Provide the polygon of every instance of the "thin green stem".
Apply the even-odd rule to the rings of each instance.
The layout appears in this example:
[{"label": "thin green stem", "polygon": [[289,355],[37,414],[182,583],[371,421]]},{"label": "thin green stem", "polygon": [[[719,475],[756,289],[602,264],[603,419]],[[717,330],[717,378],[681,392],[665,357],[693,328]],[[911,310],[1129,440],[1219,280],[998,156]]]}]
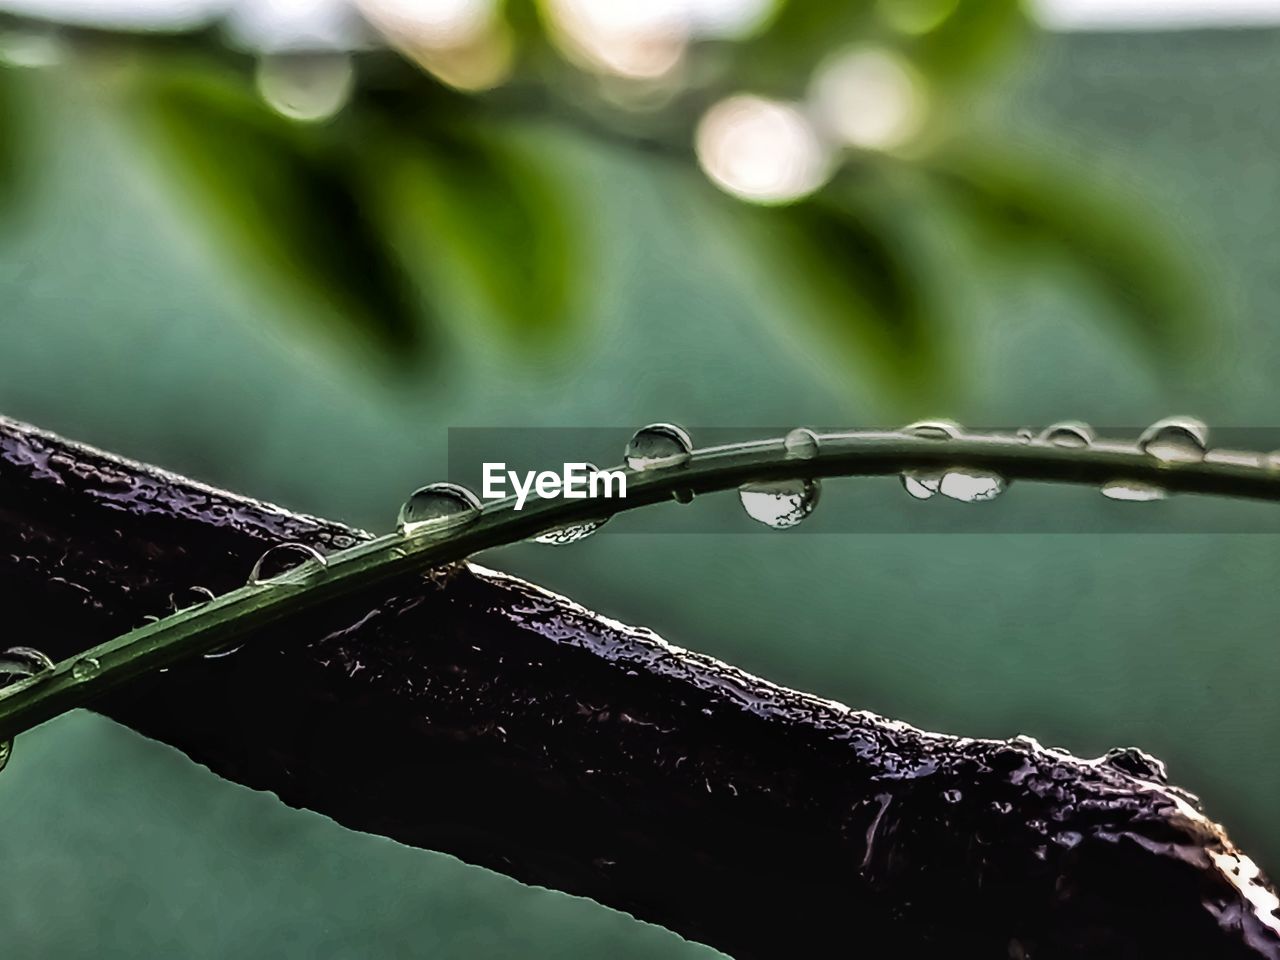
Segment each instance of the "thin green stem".
[{"label": "thin green stem", "polygon": [[1201,459],[1167,462],[1143,452],[1135,444],[1097,441],[1088,446],[1069,447],[998,433],[965,433],[944,441],[901,432],[864,431],[820,434],[815,454],[805,459],[788,453],[783,438],[699,449],[680,466],[627,472],[626,497],[609,499],[530,499],[517,511],[514,496],[486,503],[472,523],[434,526],[409,537],[393,533],[328,556],[327,566],[310,561],[271,581],[249,585],[115,638],[0,692],[0,742],[69,710],[79,707],[137,677],[240,642],[263,627],[389,579],[460,561],[481,551],[518,542],[547,532],[661,502],[688,491],[700,494],[733,489],[746,482],[810,478],[894,475],[907,471],[938,471],[960,468],[996,474],[1008,480],[1057,482],[1098,486],[1118,480],[1155,486],[1170,493],[1192,493],[1280,501],[1280,467],[1272,456],[1212,450]]}]

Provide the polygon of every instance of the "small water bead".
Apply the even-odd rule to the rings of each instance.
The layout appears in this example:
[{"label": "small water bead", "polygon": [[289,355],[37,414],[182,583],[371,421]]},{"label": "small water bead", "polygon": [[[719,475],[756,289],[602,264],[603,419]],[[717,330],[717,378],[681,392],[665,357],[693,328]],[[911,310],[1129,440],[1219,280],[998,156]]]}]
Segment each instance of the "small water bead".
[{"label": "small water bead", "polygon": [[1100,488],[1101,494],[1111,500],[1130,502],[1151,502],[1165,500],[1168,495],[1167,491],[1159,486],[1139,481],[1114,480],[1106,483]]},{"label": "small water bead", "polygon": [[554,545],[563,545],[580,541],[591,535],[601,528],[608,521],[606,519],[574,524],[552,530],[532,538],[535,543]]},{"label": "small water bead", "polygon": [[745,511],[753,519],[773,529],[783,529],[795,526],[811,514],[819,499],[821,487],[819,481],[808,479],[748,483],[739,488],[739,497]]},{"label": "small water bead", "polygon": [[926,439],[944,440],[957,439],[962,435],[963,429],[959,424],[951,420],[922,420],[910,424],[903,428],[902,432]]},{"label": "small water bead", "polygon": [[171,609],[176,613],[198,607],[216,598],[209,588],[198,585],[193,585],[171,594],[169,597]]},{"label": "small water bead", "polygon": [[787,457],[795,459],[813,459],[819,452],[820,441],[814,432],[806,428],[795,428],[784,437],[784,447]]},{"label": "small water bead", "polygon": [[434,530],[441,530],[465,525],[475,521],[480,516],[481,504],[475,494],[464,486],[447,482],[438,482],[423,487],[414,492],[400,509],[397,526],[401,536],[412,536]]},{"label": "small water bead", "polygon": [[302,543],[290,542],[274,545],[266,550],[254,564],[248,579],[249,585],[259,585],[278,581],[295,572],[304,572],[307,568],[318,569],[327,566],[327,559],[314,548]]},{"label": "small water bead", "polygon": [[1020,427],[1015,433],[1015,437],[1021,442],[1028,443],[1034,440],[1036,436],[1035,431],[1029,427]]},{"label": "small water bead", "polygon": [[[531,542],[553,545],[562,545],[577,542],[589,536],[598,530],[610,519],[606,517],[601,519],[580,522],[555,529],[533,537]],[[595,464],[585,463],[585,472],[588,478],[599,472],[599,468]]]},{"label": "small water bead", "polygon": [[1049,426],[1042,431],[1038,438],[1040,442],[1062,447],[1075,448],[1082,448],[1090,446],[1095,438],[1095,433],[1089,425],[1080,421],[1060,421]]},{"label": "small water bead", "polygon": [[73,664],[71,673],[74,680],[81,682],[88,680],[97,674],[101,667],[100,661],[94,657],[85,657],[78,660]]},{"label": "small water bead", "polygon": [[938,487],[938,493],[955,500],[968,503],[988,501],[994,499],[1004,492],[1007,483],[1003,477],[989,472],[965,468],[955,468],[949,470],[944,474]]},{"label": "small water bead", "polygon": [[636,432],[626,446],[625,455],[627,466],[636,471],[680,466],[688,462],[692,455],[693,445],[688,433],[681,427],[668,423],[655,423],[642,428]]},{"label": "small water bead", "polygon": [[1141,451],[1163,462],[1196,462],[1204,458],[1208,441],[1208,428],[1203,422],[1191,417],[1176,416],[1160,420],[1150,426],[1140,435],[1137,444]]},{"label": "small water bead", "polygon": [[926,500],[932,498],[938,491],[943,476],[941,472],[933,471],[934,472],[916,470],[903,472],[900,477],[904,489],[913,497],[920,500]]}]

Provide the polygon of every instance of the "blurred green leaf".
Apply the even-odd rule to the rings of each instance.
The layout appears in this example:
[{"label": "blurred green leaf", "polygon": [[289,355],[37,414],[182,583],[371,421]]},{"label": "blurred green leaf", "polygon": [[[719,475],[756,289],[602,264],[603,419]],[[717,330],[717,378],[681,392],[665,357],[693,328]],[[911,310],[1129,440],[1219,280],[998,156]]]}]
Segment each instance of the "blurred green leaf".
[{"label": "blurred green leaf", "polygon": [[1014,46],[1015,42],[1030,30],[1030,20],[1026,12],[1024,0],[959,0],[954,9],[934,28],[924,32],[907,45],[907,52],[922,71],[938,80],[951,79],[987,66],[998,56]]},{"label": "blurred green leaf", "polygon": [[755,210],[770,239],[765,261],[778,265],[793,282],[799,303],[797,314],[810,323],[824,345],[831,349],[842,364],[881,379],[885,388],[903,393],[932,389],[943,377],[942,323],[928,296],[926,278],[906,237],[899,234],[883,212],[834,184],[815,195],[792,205]]},{"label": "blurred green leaf", "polygon": [[167,73],[140,89],[137,101],[145,121],[156,131],[181,185],[190,191],[217,235],[248,270],[288,297],[303,320],[327,325],[374,350],[380,358],[403,366],[418,356],[428,329],[420,299],[388,244],[368,219],[352,178],[349,161],[323,127],[300,125],[276,115],[256,97],[250,85],[236,77]]},{"label": "blurred green leaf", "polygon": [[934,157],[931,172],[959,204],[959,208],[999,243],[1004,253],[1025,253],[1030,243],[1046,247],[1080,269],[1108,299],[1118,306],[1118,317],[1127,322],[1129,333],[1145,346],[1170,357],[1186,349],[1208,316],[1199,276],[1189,255],[1169,241],[1169,222],[1158,212],[1142,208],[1133,198],[1039,158],[979,145],[953,145]]},{"label": "blurred green leaf", "polygon": [[737,83],[777,95],[800,96],[808,84],[811,73],[827,54],[848,44],[872,39],[874,4],[871,0],[858,0],[846,3],[820,3],[813,0],[781,0],[778,11],[762,32],[734,46],[733,73]]},{"label": "blurred green leaf", "polygon": [[497,132],[483,132],[472,126],[436,123],[428,132],[401,124],[385,125],[376,164],[371,171],[372,187],[381,192],[381,206],[395,221],[395,232],[414,253],[424,255],[447,273],[457,273],[480,295],[505,338],[524,347],[549,348],[571,329],[576,276],[584,269],[567,213],[572,191],[557,180],[541,156]]}]

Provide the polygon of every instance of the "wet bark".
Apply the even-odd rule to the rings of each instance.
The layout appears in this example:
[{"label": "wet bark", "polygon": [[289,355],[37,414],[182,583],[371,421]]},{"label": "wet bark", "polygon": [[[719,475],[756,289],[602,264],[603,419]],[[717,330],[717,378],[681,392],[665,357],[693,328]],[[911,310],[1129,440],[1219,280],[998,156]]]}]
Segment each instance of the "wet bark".
[{"label": "wet bark", "polygon": [[[587,896],[743,958],[785,957],[819,949],[877,956],[1019,958],[1280,957],[1280,926],[1270,885],[1187,795],[1165,784],[1159,764],[1133,751],[1087,762],[1022,740],[991,742],[936,735],[771,684],[710,658],[671,646],[647,630],[611,622],[535,586],[473,565],[443,576],[410,578],[327,606],[262,633],[235,653],[182,666],[127,688],[91,708],[180,750],[216,773],[361,830],[457,856],[528,882]],[[0,601],[11,636],[61,659],[198,598],[200,587],[218,594],[242,585],[256,557],[270,544],[294,540],[332,551],[367,535],[335,523],[291,513],[0,420]]]}]

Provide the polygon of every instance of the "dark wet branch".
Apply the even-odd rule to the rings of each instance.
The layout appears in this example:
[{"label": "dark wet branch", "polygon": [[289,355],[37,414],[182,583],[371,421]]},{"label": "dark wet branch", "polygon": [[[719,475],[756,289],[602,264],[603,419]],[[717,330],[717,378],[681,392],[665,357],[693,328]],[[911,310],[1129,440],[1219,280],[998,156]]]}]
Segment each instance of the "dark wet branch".
[{"label": "dark wet branch", "polygon": [[[470,566],[437,583],[417,577],[315,612],[260,636],[234,654],[177,668],[96,705],[100,712],[187,753],[219,774],[361,829],[493,868],[522,880],[590,897],[744,958],[792,956],[822,948],[905,957],[1139,958],[1150,957],[1280,958],[1276,900],[1253,866],[1139,755],[1093,764],[1023,742],[995,743],[934,735],[770,684],[712,659],[669,646],[648,631],[616,624],[529,584]],[[264,546],[289,539],[333,549],[365,534],[212,489],[0,420],[0,596],[11,636],[63,658],[190,600],[197,585],[219,593],[240,585]]]}]

